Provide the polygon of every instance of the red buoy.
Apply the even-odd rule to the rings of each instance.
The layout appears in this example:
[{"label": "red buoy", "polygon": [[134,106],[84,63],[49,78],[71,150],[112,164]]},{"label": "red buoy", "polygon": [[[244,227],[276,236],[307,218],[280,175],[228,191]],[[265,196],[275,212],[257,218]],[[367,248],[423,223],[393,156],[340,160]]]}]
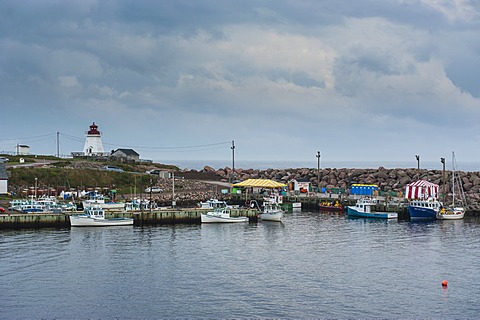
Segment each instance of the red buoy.
[{"label": "red buoy", "polygon": [[445,287],[449,286],[448,285],[448,281],[447,280],[443,280],[442,282],[442,286]]}]

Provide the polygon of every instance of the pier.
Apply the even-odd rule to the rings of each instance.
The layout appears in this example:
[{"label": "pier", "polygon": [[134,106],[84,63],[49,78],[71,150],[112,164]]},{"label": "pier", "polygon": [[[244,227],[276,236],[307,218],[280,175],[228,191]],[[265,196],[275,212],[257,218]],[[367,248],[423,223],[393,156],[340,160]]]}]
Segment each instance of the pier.
[{"label": "pier", "polygon": [[[106,211],[106,218],[134,218],[134,226],[152,225],[173,224],[181,223],[184,224],[201,224],[200,213],[206,213],[209,209],[190,208],[185,209],[166,209],[147,211]],[[80,214],[83,212],[61,213],[13,213],[8,213],[0,214],[0,229],[11,229],[16,230],[20,229],[63,228],[70,228],[70,221],[69,216],[72,214]],[[258,210],[247,208],[235,208],[231,210],[231,216],[244,216],[248,217],[250,221],[257,221]]]}]

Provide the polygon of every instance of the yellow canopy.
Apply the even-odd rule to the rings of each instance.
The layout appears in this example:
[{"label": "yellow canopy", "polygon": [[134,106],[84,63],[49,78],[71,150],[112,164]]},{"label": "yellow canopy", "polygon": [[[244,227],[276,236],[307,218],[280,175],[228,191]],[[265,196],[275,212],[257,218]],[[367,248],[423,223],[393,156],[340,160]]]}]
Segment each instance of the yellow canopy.
[{"label": "yellow canopy", "polygon": [[255,187],[272,188],[276,188],[285,187],[286,185],[287,184],[280,183],[272,180],[266,179],[247,179],[247,180],[237,183],[236,183],[231,186],[236,187]]}]

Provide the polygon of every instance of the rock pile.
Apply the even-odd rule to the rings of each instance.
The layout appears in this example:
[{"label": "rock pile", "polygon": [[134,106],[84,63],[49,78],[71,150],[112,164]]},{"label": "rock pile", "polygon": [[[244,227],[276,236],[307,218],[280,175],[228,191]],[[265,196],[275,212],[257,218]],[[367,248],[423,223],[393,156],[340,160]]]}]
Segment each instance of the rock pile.
[{"label": "rock pile", "polygon": [[[293,179],[307,179],[314,187],[325,188],[339,188],[348,189],[353,183],[370,184],[377,184],[382,191],[404,192],[407,184],[420,180],[425,180],[443,186],[443,181],[446,181],[446,189],[451,191],[451,185],[452,171],[446,171],[444,180],[442,170],[431,170],[406,168],[387,169],[383,167],[375,169],[324,168],[319,170],[307,168],[273,169],[262,170],[248,169],[235,169],[235,177],[239,180],[245,180],[251,178],[270,179],[281,182],[286,183]],[[460,171],[455,173],[460,177],[470,210],[480,210],[480,172],[464,172]],[[213,170],[223,181],[228,181],[228,178],[232,176],[232,169],[228,167],[216,170],[210,167],[206,167],[199,172],[207,172],[211,174]]]}]

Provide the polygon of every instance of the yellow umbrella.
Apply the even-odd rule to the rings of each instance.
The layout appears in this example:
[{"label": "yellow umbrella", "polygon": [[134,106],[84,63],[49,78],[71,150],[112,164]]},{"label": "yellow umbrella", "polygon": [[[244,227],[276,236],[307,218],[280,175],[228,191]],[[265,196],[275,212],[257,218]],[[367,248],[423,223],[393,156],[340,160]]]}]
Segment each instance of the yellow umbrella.
[{"label": "yellow umbrella", "polygon": [[284,187],[287,185],[282,183],[281,183],[268,179],[247,179],[247,180],[231,185],[234,187],[251,187],[270,188],[277,188]]}]

